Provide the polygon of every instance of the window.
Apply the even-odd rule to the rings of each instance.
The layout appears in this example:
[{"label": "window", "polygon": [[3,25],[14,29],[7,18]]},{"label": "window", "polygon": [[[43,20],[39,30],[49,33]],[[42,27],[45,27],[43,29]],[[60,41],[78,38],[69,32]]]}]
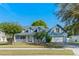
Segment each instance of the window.
[{"label": "window", "polygon": [[37,28],[36,30],[33,32],[37,32]]},{"label": "window", "polygon": [[56,28],[56,32],[59,32],[59,28]]},{"label": "window", "polygon": [[28,30],[25,31],[28,32]]},{"label": "window", "polygon": [[25,36],[21,36],[20,39],[25,39],[27,37]]},{"label": "window", "polygon": [[27,37],[25,36],[16,36],[16,39],[25,39]]},{"label": "window", "polygon": [[16,39],[20,39],[20,36],[16,36]]},{"label": "window", "polygon": [[74,41],[77,42],[77,40]]}]

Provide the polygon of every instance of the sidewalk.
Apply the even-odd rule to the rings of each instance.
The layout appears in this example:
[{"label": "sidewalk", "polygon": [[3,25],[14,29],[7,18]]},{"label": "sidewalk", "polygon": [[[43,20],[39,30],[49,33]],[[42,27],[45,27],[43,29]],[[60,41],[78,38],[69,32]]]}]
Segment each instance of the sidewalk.
[{"label": "sidewalk", "polygon": [[0,48],[0,50],[64,50],[66,48]]},{"label": "sidewalk", "polygon": [[72,50],[73,51],[75,55],[79,55],[79,48],[0,48],[0,50]]}]

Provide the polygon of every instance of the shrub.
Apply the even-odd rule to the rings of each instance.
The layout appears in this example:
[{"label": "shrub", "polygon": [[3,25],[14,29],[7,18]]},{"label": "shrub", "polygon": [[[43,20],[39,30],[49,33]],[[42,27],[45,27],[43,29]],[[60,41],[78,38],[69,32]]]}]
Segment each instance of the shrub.
[{"label": "shrub", "polygon": [[48,35],[46,37],[46,42],[49,43],[51,42],[52,37]]},{"label": "shrub", "polygon": [[47,43],[46,46],[48,48],[62,48],[64,46],[62,45],[61,45],[53,43]]}]

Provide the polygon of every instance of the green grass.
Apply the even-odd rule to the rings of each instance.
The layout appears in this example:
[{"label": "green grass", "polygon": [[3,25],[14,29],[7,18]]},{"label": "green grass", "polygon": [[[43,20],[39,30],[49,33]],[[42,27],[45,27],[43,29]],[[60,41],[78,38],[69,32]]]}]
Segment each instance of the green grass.
[{"label": "green grass", "polygon": [[29,43],[17,42],[16,43],[12,45],[8,45],[6,44],[0,43],[0,48],[44,48],[44,46],[40,45],[28,44]]},{"label": "green grass", "polygon": [[71,50],[0,50],[0,55],[74,55],[73,51]]},{"label": "green grass", "polygon": [[51,43],[53,44],[48,43],[50,44],[40,44],[28,43],[21,42],[17,42],[14,44],[10,45],[6,43],[1,43],[0,41],[0,48],[62,48],[63,46],[64,45],[55,44]]}]

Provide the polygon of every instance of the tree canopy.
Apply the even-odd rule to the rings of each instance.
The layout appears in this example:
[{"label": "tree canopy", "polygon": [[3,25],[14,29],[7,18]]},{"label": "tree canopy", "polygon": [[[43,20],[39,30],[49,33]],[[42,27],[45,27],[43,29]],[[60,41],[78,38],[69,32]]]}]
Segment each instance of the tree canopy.
[{"label": "tree canopy", "polygon": [[0,23],[0,29],[6,33],[4,34],[7,34],[11,36],[12,37],[11,42],[14,41],[14,34],[18,33],[22,31],[22,27],[18,24],[14,23],[4,22],[5,23]]},{"label": "tree canopy", "polygon": [[38,20],[34,22],[33,21],[32,26],[40,26],[47,27],[47,24],[42,20]]},{"label": "tree canopy", "polygon": [[5,23],[0,23],[0,29],[2,30],[7,34],[13,34],[18,33],[22,31],[22,27],[19,25],[15,23],[3,22]]},{"label": "tree canopy", "polygon": [[63,23],[64,21],[66,25],[65,26],[66,30],[67,28],[67,32],[69,29],[69,34],[73,35],[78,34],[79,34],[79,29],[78,31],[79,27],[78,24],[79,26],[79,4],[77,3],[72,4],[74,3],[65,3],[63,4],[58,4],[59,8],[60,8],[57,14],[57,16]]},{"label": "tree canopy", "polygon": [[74,23],[78,21],[79,21],[79,4],[78,3],[74,4],[76,3],[72,4],[74,3],[65,3],[63,4],[58,4],[60,8],[57,14],[57,16],[62,20],[60,21],[64,21],[62,22],[66,21]]}]

